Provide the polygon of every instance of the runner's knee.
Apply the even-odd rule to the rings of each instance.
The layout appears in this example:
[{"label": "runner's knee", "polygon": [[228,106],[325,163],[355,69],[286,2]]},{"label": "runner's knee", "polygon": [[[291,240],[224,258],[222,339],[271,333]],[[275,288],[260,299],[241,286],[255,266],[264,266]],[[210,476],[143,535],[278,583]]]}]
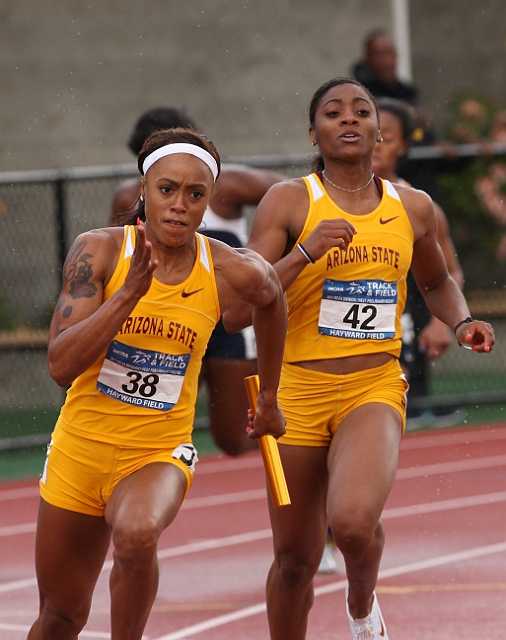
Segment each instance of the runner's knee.
[{"label": "runner's knee", "polygon": [[357,513],[345,518],[334,518],[331,522],[331,527],[336,545],[343,554],[358,558],[367,551],[378,532],[378,521],[373,521],[365,515]]},{"label": "runner's knee", "polygon": [[141,565],[145,563],[151,563],[153,558],[156,554],[160,531],[156,522],[147,517],[140,521],[129,521],[116,524],[113,530],[114,559],[118,562],[136,565]]},{"label": "runner's knee", "polygon": [[276,557],[276,566],[279,580],[283,587],[290,589],[304,586],[310,582],[316,573],[320,560],[321,554],[315,553],[310,557],[304,558],[291,554],[283,553]]},{"label": "runner's knee", "polygon": [[52,640],[53,638],[68,637],[77,637],[86,624],[92,604],[90,603],[84,607],[80,602],[79,606],[73,607],[71,601],[67,601],[64,605],[60,606],[56,605],[46,598],[39,621],[40,636],[44,640]]}]

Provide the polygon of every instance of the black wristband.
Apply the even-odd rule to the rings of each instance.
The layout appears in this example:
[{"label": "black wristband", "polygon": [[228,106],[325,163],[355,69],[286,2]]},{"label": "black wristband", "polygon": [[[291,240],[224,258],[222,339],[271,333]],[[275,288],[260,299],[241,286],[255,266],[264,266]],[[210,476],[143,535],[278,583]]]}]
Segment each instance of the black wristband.
[{"label": "black wristband", "polygon": [[298,242],[297,246],[301,252],[305,257],[308,261],[309,263],[314,264],[315,264],[315,261],[309,254],[300,242],[299,244]]},{"label": "black wristband", "polygon": [[466,318],[455,325],[454,329],[454,333],[455,335],[457,330],[462,324],[467,323],[475,322],[475,319],[471,317],[468,317]]}]

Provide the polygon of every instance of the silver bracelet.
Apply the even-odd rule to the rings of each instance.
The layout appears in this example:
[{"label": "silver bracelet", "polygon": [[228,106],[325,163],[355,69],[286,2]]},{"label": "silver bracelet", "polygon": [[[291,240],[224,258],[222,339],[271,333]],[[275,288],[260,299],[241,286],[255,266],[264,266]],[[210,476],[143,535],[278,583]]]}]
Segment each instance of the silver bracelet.
[{"label": "silver bracelet", "polygon": [[297,246],[298,248],[310,264],[315,264],[315,261],[309,254],[305,249],[301,243],[298,243]]},{"label": "silver bracelet", "polygon": [[[454,333],[455,335],[457,330],[462,324],[474,322],[476,320],[472,317],[468,317],[456,324],[454,328]],[[472,346],[471,345],[462,343],[457,340],[458,345],[463,348],[468,350],[472,350]]]}]

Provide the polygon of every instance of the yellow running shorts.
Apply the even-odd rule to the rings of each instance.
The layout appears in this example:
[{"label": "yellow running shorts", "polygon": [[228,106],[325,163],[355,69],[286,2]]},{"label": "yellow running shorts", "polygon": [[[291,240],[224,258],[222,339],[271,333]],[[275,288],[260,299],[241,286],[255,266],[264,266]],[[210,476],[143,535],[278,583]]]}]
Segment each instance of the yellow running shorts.
[{"label": "yellow running shorts", "polygon": [[406,394],[409,386],[397,359],[393,359],[381,366],[348,374],[330,374],[312,370],[285,363],[282,370],[278,395],[278,400],[287,422],[285,435],[278,439],[278,443],[299,446],[328,446],[341,421],[353,410],[362,405],[375,402],[383,403],[391,406],[399,412],[402,418],[402,428],[404,433],[406,418]]},{"label": "yellow running shorts", "polygon": [[187,482],[185,497],[192,483],[195,463],[198,459],[196,450],[191,443],[183,443],[172,449],[141,449],[134,447],[125,447],[86,439],[65,430],[59,424],[54,431],[49,445],[43,473],[39,484],[41,497],[51,505],[72,511],[94,516],[103,516],[108,501],[115,487],[121,479],[150,463],[164,462],[176,465],[185,475]]}]

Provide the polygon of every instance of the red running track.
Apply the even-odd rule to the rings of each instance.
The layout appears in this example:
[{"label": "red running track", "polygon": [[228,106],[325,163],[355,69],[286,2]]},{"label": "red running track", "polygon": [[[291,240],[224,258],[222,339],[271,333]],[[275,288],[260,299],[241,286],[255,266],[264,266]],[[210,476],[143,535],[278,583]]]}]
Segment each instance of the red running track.
[{"label": "red running track", "polygon": [[[398,477],[383,516],[387,539],[377,592],[392,640],[497,640],[505,638],[506,622],[506,424],[477,428],[408,435],[402,444]],[[272,559],[271,537],[265,498],[264,477],[259,454],[252,454],[238,459],[207,457],[198,464],[194,485],[179,516],[160,541],[161,583],[145,637],[151,640],[177,640],[187,638],[206,640],[268,639],[264,592],[265,578]],[[34,576],[33,555],[35,523],[38,500],[36,479],[0,484],[0,640],[23,640],[37,611],[38,599]],[[350,640],[344,605],[344,579],[343,572],[316,576],[316,597],[309,624],[308,640]],[[91,617],[80,638],[108,638],[108,579],[111,563],[107,563],[97,586]]]}]

